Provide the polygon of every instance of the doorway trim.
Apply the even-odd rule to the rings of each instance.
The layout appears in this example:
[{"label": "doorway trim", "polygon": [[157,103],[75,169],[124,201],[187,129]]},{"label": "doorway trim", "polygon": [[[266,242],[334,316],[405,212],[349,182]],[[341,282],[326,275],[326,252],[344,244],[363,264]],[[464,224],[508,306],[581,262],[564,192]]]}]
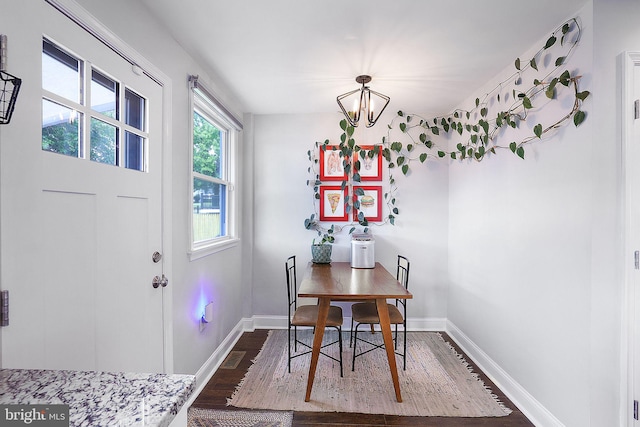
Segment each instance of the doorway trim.
[{"label": "doorway trim", "polygon": [[640,250],[640,244],[634,242],[630,235],[632,227],[631,200],[633,193],[631,186],[632,178],[632,170],[627,160],[634,137],[634,85],[636,84],[634,75],[635,67],[640,67],[640,52],[626,51],[619,56],[620,97],[621,155],[623,199],[623,230],[624,252],[623,264],[624,268],[624,285],[622,303],[621,335],[620,394],[620,424],[632,427],[634,423],[633,408],[635,375],[637,368],[634,362],[640,355],[634,346],[634,338],[636,326],[635,311],[635,288],[638,281],[638,273],[635,269],[634,251]]},{"label": "doorway trim", "polygon": [[171,151],[170,138],[172,131],[171,117],[172,103],[172,79],[149,61],[141,54],[121,39],[74,0],[44,0],[50,5],[115,52],[161,86],[163,107],[162,112],[162,165],[161,202],[162,210],[161,214],[163,266],[164,274],[170,279],[169,286],[163,289],[163,356],[164,374],[174,374],[173,345],[173,314],[172,307],[173,296],[171,279],[173,278],[172,259],[172,217],[171,213],[172,199],[171,183],[172,171],[169,162]]}]

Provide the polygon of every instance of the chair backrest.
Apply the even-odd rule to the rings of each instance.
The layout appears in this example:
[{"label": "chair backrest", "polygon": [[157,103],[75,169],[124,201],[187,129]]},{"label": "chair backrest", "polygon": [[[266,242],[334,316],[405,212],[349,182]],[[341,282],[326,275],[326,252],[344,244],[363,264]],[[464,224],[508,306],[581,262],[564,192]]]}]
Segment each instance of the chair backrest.
[{"label": "chair backrest", "polygon": [[410,263],[408,259],[402,255],[398,255],[397,269],[397,273],[396,277],[399,282],[408,290],[409,277],[409,273]]},{"label": "chair backrest", "polygon": [[[397,270],[396,279],[408,290],[409,278],[409,273],[410,263],[408,259],[402,255],[398,255]],[[406,307],[407,299],[396,299],[396,305],[397,307],[400,303],[403,307],[404,311],[404,318],[406,323]]]},{"label": "chair backrest", "polygon": [[288,304],[288,315],[290,320],[293,313],[297,308],[297,288],[296,265],[296,256],[290,256],[285,263],[285,270],[287,286]]}]

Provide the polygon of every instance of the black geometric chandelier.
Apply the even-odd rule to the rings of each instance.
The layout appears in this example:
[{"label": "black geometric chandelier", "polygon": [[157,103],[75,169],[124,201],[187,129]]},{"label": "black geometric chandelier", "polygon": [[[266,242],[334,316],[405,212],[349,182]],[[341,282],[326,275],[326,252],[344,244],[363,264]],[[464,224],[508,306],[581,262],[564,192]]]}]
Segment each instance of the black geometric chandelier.
[{"label": "black geometric chandelier", "polygon": [[365,85],[371,81],[371,77],[367,75],[361,75],[356,78],[356,82],[362,84],[361,88],[355,90],[338,96],[337,102],[346,118],[352,127],[357,127],[361,117],[364,115],[367,128],[372,127],[376,122],[390,101],[389,97],[372,90]]}]

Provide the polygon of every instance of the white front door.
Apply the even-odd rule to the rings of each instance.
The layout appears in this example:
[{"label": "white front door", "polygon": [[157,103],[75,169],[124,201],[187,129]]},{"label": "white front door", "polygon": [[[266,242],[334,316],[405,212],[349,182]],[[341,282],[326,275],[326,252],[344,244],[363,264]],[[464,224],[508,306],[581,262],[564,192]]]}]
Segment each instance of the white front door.
[{"label": "white front door", "polygon": [[[15,183],[16,189],[3,196],[3,212],[10,211],[3,224],[9,240],[19,242],[15,247],[3,247],[4,288],[10,291],[11,311],[10,326],[3,330],[2,361],[4,368],[31,368],[150,372],[164,372],[163,321],[163,285],[153,287],[153,277],[163,278],[162,199],[162,87],[64,16],[56,11],[44,21],[44,36],[52,46],[60,47],[70,55],[53,60],[54,67],[61,66],[63,75],[74,70],[73,58],[80,60],[77,72],[80,80],[78,106],[70,108],[64,94],[69,91],[67,79],[59,77],[43,85],[42,93],[29,92],[22,105],[30,105],[38,95],[42,113],[36,109],[33,114],[43,117],[43,129],[47,142],[42,146],[42,138],[25,140],[26,149],[14,161],[23,165],[19,168],[8,167],[3,178]],[[78,147],[57,145],[58,140],[69,139],[68,131],[78,129]],[[41,41],[31,48],[39,52],[36,67],[52,58],[42,53],[43,45]],[[45,75],[49,66],[42,64]]]}]

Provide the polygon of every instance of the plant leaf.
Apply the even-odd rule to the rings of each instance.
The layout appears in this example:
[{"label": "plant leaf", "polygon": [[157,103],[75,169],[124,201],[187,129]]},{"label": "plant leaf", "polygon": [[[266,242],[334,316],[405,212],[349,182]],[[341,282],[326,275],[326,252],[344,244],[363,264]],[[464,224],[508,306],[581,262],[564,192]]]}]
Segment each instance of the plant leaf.
[{"label": "plant leaf", "polygon": [[524,148],[522,147],[518,147],[516,151],[516,154],[523,159],[524,159]]},{"label": "plant leaf", "polygon": [[534,126],[534,134],[539,138],[541,138],[542,132],[542,125],[540,124],[536,124],[538,125]]},{"label": "plant leaf", "polygon": [[419,157],[420,162],[423,163],[426,161],[427,157],[428,157],[426,153],[422,153]]},{"label": "plant leaf", "polygon": [[584,101],[590,94],[590,92],[588,91],[584,91],[576,94],[576,97],[581,100]]},{"label": "plant leaf", "polygon": [[555,89],[550,84],[545,91],[545,95],[550,99],[554,99],[555,97]]},{"label": "plant leaf", "polygon": [[516,142],[511,142],[509,146],[510,150],[514,153],[516,152],[517,146]]},{"label": "plant leaf", "polygon": [[521,69],[520,60],[520,58],[516,58],[515,63],[515,65],[514,63],[516,69],[519,70]]},{"label": "plant leaf", "polygon": [[533,58],[532,58],[530,62],[530,66],[537,71],[538,71],[538,70],[535,57]]},{"label": "plant leaf", "polygon": [[586,118],[586,114],[583,111],[579,110],[575,113],[573,120],[576,127],[580,125],[585,119]]},{"label": "plant leaf", "polygon": [[544,47],[544,49],[547,49],[554,45],[557,39],[556,38],[554,35],[551,35],[551,36],[547,41]]}]

